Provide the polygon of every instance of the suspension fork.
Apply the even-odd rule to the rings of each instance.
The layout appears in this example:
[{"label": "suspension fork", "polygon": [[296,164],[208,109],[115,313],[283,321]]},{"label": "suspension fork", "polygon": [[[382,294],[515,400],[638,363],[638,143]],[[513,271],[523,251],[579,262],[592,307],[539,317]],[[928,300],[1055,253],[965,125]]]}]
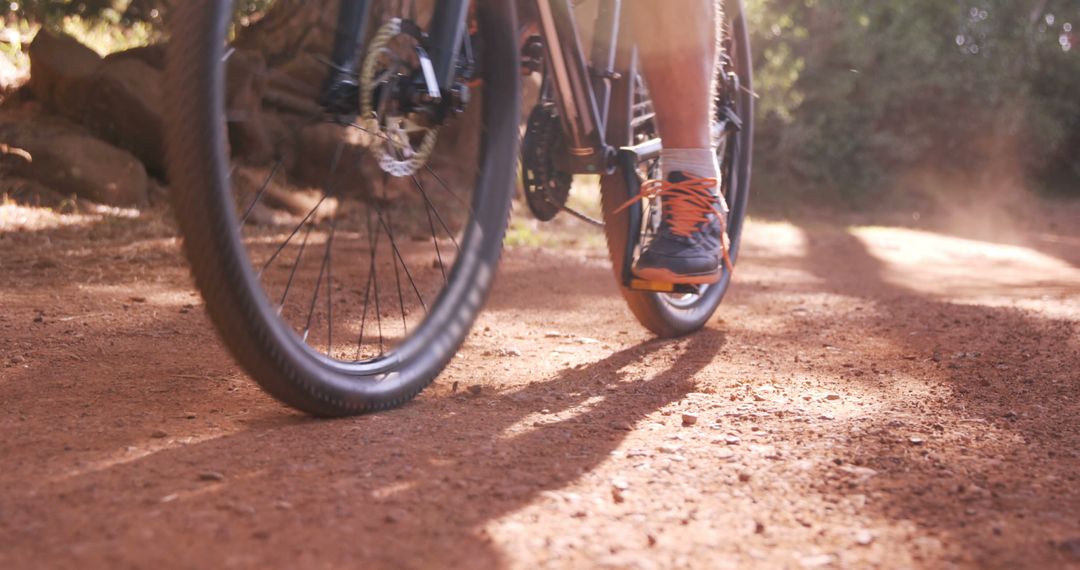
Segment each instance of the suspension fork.
[{"label": "suspension fork", "polygon": [[[461,47],[467,35],[469,0],[437,0],[425,47],[430,54],[435,79],[442,92],[448,92],[453,86],[457,73],[457,61]],[[355,84],[360,50],[366,39],[363,35],[369,24],[372,0],[341,0],[331,59],[334,72],[330,82],[324,89],[324,94],[336,87],[332,83],[351,80]]]}]

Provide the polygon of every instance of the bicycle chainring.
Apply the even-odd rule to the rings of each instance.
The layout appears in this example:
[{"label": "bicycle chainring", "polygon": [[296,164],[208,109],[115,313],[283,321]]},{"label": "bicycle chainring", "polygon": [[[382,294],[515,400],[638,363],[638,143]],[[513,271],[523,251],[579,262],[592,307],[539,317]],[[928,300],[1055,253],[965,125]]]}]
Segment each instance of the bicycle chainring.
[{"label": "bicycle chainring", "polygon": [[531,212],[539,221],[550,221],[566,206],[572,182],[572,176],[558,169],[555,163],[555,158],[562,145],[562,126],[554,105],[550,103],[540,103],[531,112],[522,146],[522,174],[525,197]]}]

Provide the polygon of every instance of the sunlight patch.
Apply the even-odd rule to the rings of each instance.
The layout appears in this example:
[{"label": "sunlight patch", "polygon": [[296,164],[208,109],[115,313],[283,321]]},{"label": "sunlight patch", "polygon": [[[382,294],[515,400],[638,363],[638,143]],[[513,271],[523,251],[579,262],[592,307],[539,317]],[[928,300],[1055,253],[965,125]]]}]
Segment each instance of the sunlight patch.
[{"label": "sunlight patch", "polygon": [[1017,306],[1039,311],[1057,313],[1066,304],[1075,303],[1076,292],[1080,287],[1080,270],[1064,261],[1029,248],[960,238],[929,232],[898,228],[876,227],[860,227],[850,229],[852,235],[859,239],[871,254],[886,265],[885,276],[888,281],[917,293],[946,298],[958,303],[994,306]]}]

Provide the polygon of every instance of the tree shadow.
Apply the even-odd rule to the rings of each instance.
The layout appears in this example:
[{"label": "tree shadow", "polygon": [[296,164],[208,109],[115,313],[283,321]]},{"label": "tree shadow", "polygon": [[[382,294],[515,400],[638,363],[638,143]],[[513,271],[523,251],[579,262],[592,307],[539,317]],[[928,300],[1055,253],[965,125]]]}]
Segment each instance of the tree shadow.
[{"label": "tree shadow", "polygon": [[[875,469],[879,474],[863,484],[833,468],[821,473],[816,491],[833,496],[865,495],[872,498],[867,506],[893,522],[911,521],[948,546],[956,563],[981,567],[1055,567],[1066,563],[1066,554],[1055,548],[1056,542],[1070,538],[1080,514],[1080,494],[1075,489],[1080,467],[1080,387],[1068,371],[1080,369],[1080,331],[1074,320],[1048,318],[1016,309],[939,300],[889,282],[887,265],[871,253],[866,244],[849,231],[804,225],[808,245],[802,268],[822,282],[825,292],[858,300],[872,310],[846,314],[835,310],[814,317],[814,327],[800,330],[803,346],[829,346],[848,333],[859,334],[862,348],[883,344],[889,348],[817,364],[817,370],[894,399],[884,413],[868,414],[848,425],[837,461]],[[908,400],[897,394],[897,383],[921,386]]]},{"label": "tree shadow", "polygon": [[[4,418],[6,470],[0,504],[0,559],[7,568],[38,564],[136,566],[268,566],[286,553],[296,566],[501,568],[508,564],[485,530],[487,524],[538,500],[541,494],[566,487],[605,461],[639,420],[692,391],[696,375],[726,343],[723,333],[708,330],[688,340],[645,343],[521,387],[501,391],[487,384],[479,395],[437,385],[402,410],[354,419],[315,422],[284,409],[226,370],[180,384],[169,373],[147,375],[147,369],[166,369],[183,360],[179,352],[115,353],[104,362],[82,360],[57,362],[0,384],[10,411]],[[59,442],[69,441],[80,450],[117,449],[116,453],[57,474],[53,468],[73,461],[47,461],[48,454],[64,455]],[[141,435],[147,428],[130,429],[135,424],[163,425],[168,432],[184,421],[204,424],[199,436],[187,439]],[[218,412],[222,420],[242,414],[242,431],[214,428]],[[103,322],[98,334],[120,336],[135,334],[135,327],[116,330]],[[186,418],[181,405],[211,410],[208,417]],[[644,363],[663,370],[642,380],[638,366]]]}]

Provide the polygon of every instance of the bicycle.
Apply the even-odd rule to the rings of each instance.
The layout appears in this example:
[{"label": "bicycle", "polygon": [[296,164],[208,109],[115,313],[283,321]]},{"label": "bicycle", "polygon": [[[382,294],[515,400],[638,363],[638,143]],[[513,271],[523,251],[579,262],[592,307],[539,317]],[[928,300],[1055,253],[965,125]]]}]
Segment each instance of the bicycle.
[{"label": "bicycle", "polygon": [[[577,30],[574,0],[521,0],[537,19],[538,33],[521,41],[515,0],[437,0],[429,16],[413,2],[346,0],[339,13],[325,79],[317,88],[296,80],[286,93],[263,91],[259,105],[239,112],[228,89],[239,36],[233,3],[222,0],[191,0],[174,6],[167,72],[167,147],[175,210],[190,264],[210,317],[236,360],[267,392],[291,406],[318,416],[338,416],[393,408],[413,398],[441,372],[463,342],[492,285],[513,198],[519,142],[519,91],[522,68],[544,74],[542,97],[530,117],[522,164],[526,201],[541,220],[570,209],[565,202],[572,174],[600,174],[604,230],[620,291],[641,323],[662,337],[698,331],[715,311],[732,280],[728,269],[716,286],[676,287],[634,279],[630,270],[635,254],[658,224],[657,203],[646,203],[615,213],[656,169],[660,148],[649,107],[647,85],[637,71],[635,49],[619,43],[620,0],[599,0],[594,40],[588,59]],[[753,137],[750,54],[741,0],[729,0],[714,125],[730,211],[727,227],[731,258],[737,259],[749,192],[750,152]],[[311,166],[291,156],[311,145],[274,142],[271,159],[255,167],[233,157],[253,116],[272,110],[277,123],[292,125],[301,134],[324,129],[339,133],[321,185],[305,207],[290,215],[266,215],[266,202],[288,200],[278,186],[304,177]],[[476,154],[475,169],[458,170],[465,183],[439,171],[459,164],[463,148]]]}]

